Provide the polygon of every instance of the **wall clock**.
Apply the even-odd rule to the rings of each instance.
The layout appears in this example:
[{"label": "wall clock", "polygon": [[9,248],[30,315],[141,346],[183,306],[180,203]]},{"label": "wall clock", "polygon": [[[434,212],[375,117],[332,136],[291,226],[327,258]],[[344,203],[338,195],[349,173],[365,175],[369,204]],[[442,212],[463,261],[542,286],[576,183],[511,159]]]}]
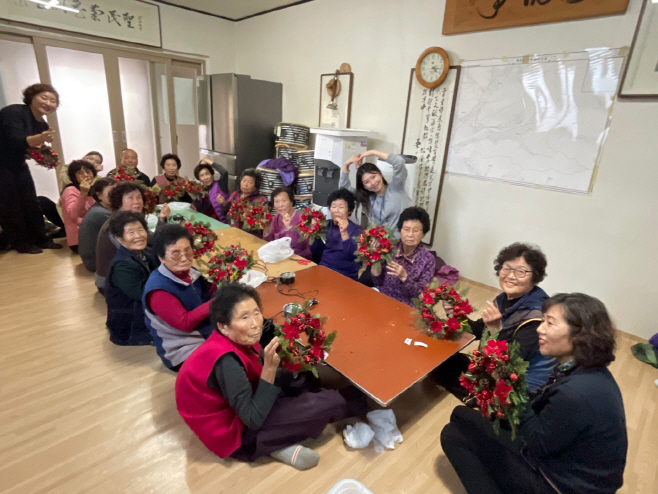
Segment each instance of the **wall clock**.
[{"label": "wall clock", "polygon": [[446,51],[439,47],[430,47],[423,52],[418,59],[415,69],[415,74],[418,81],[422,86],[430,89],[440,86],[447,76],[450,64],[450,60]]}]

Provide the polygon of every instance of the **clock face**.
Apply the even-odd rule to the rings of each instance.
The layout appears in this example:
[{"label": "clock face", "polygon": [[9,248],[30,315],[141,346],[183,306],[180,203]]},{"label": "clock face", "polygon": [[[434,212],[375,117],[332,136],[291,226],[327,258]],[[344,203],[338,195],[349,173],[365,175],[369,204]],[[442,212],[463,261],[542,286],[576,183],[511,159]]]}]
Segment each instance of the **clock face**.
[{"label": "clock face", "polygon": [[426,82],[431,83],[437,81],[443,73],[444,67],[444,61],[442,56],[438,53],[434,52],[427,55],[420,63],[420,75]]}]

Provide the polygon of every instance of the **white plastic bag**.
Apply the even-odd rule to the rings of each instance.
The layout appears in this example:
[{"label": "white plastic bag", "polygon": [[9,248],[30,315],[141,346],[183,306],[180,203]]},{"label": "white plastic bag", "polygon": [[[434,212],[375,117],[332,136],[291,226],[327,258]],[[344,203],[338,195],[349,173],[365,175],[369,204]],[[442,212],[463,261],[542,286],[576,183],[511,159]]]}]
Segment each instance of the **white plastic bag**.
[{"label": "white plastic bag", "polygon": [[385,410],[375,410],[367,413],[367,418],[374,433],[374,445],[376,453],[380,453],[387,449],[393,450],[396,443],[400,443],[404,440],[396,424],[396,419],[393,411],[389,409]]},{"label": "white plastic bag", "polygon": [[268,278],[265,274],[259,271],[252,270],[248,270],[246,274],[238,282],[251,286],[252,288],[256,288],[264,282]]},{"label": "white plastic bag", "polygon": [[371,427],[367,424],[363,422],[357,422],[354,426],[348,425],[347,426],[343,433],[344,440],[347,446],[356,449],[364,448],[369,445],[375,435],[375,434]]},{"label": "white plastic bag", "polygon": [[180,202],[169,202],[168,204],[171,211],[182,211],[191,209],[191,205],[190,203]]},{"label": "white plastic bag", "polygon": [[258,254],[261,260],[267,263],[275,263],[286,259],[294,254],[294,252],[290,246],[291,242],[291,237],[284,237],[279,239],[269,242],[257,250]]}]

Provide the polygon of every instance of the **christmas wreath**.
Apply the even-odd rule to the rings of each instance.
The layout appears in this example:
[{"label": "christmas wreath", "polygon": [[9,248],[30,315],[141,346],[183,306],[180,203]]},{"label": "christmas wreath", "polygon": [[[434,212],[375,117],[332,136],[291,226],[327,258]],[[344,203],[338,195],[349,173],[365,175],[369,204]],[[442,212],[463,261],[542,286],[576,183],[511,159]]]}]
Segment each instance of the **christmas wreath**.
[{"label": "christmas wreath", "polygon": [[300,223],[297,225],[297,229],[300,233],[301,240],[307,240],[311,243],[320,237],[324,241],[326,238],[326,233],[327,221],[325,215],[320,211],[307,207],[302,211]]},{"label": "christmas wreath", "polygon": [[234,223],[238,224],[243,223],[244,219],[245,210],[250,207],[249,203],[243,200],[239,200],[232,203],[227,214],[228,219],[232,220]]},{"label": "christmas wreath", "polygon": [[152,188],[146,187],[142,187],[144,194],[144,214],[151,214],[155,212],[156,207],[158,203],[158,195]]},{"label": "christmas wreath", "polygon": [[379,266],[383,262],[389,262],[392,260],[393,238],[393,234],[391,230],[382,225],[372,226],[365,229],[360,235],[357,240],[357,250],[355,253],[356,260],[362,263],[362,269],[372,266]]},{"label": "christmas wreath", "polygon": [[203,196],[209,192],[203,188],[205,187],[200,182],[194,181],[190,181],[186,181],[184,186],[186,191],[191,194],[198,196]]},{"label": "christmas wreath", "polygon": [[135,169],[130,169],[123,167],[119,167],[111,171],[108,175],[114,178],[118,181],[135,181],[142,182],[137,179],[137,174]]},{"label": "christmas wreath", "polygon": [[194,250],[194,256],[196,260],[213,249],[215,242],[218,238],[214,231],[211,229],[209,224],[198,222],[191,222],[185,221],[180,223],[189,231],[193,238],[192,246]]},{"label": "christmas wreath", "polygon": [[494,430],[498,435],[500,428],[500,420],[507,420],[511,427],[513,440],[516,436],[516,431],[522,414],[528,405],[527,384],[525,378],[528,363],[521,358],[519,351],[520,345],[517,341],[508,345],[508,341],[491,339],[486,342],[481,349],[473,352],[468,369],[460,378],[460,383],[468,392],[470,397],[475,399],[478,407],[484,416],[494,420]]},{"label": "christmas wreath", "polygon": [[[443,338],[447,338],[459,335],[464,330],[470,331],[470,324],[467,315],[473,312],[470,302],[465,298],[466,290],[461,294],[453,287],[449,287],[448,283],[440,284],[435,277],[431,282],[424,287],[419,297],[411,300],[421,317],[420,324],[426,329],[427,333],[435,339]],[[440,318],[434,313],[434,308],[439,301],[444,301],[453,306],[453,315],[446,320]]]},{"label": "christmas wreath", "polygon": [[256,263],[251,253],[239,245],[232,245],[229,247],[220,247],[218,251],[207,261],[200,260],[199,262],[208,268],[205,276],[216,288],[222,284],[239,281]]},{"label": "christmas wreath", "polygon": [[48,169],[52,169],[56,168],[59,162],[59,155],[49,146],[43,145],[38,147],[34,146],[28,148],[26,156],[26,159],[32,159],[38,164]]},{"label": "christmas wreath", "polygon": [[243,229],[248,230],[262,230],[267,226],[271,224],[272,218],[271,210],[268,204],[265,203],[252,206],[245,209],[243,220]]},{"label": "christmas wreath", "polygon": [[176,201],[183,197],[186,192],[185,181],[179,180],[175,180],[167,184],[162,190],[163,193],[167,202]]},{"label": "christmas wreath", "polygon": [[[306,300],[302,305],[297,306],[286,319],[283,325],[276,327],[275,334],[279,339],[280,346],[278,352],[281,359],[281,367],[291,372],[306,371],[311,371],[314,376],[318,377],[316,366],[322,363],[325,357],[331,350],[331,346],[337,335],[336,330],[327,335],[323,328],[328,318],[310,314],[311,302]],[[304,344],[301,338],[302,333],[306,335],[308,343]]]}]

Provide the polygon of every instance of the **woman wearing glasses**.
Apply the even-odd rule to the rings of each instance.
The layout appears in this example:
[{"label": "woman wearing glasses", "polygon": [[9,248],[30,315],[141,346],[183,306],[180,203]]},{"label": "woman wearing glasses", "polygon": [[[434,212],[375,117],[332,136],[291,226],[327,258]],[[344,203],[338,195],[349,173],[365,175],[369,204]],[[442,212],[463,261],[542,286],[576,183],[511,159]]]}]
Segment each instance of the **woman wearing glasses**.
[{"label": "woman wearing glasses", "polygon": [[153,248],[161,263],[159,268],[152,272],[144,289],[142,300],[145,313],[145,322],[152,335],[157,352],[166,367],[176,372],[187,358],[212,332],[209,318],[210,292],[199,271],[193,267],[194,252],[192,248],[192,236],[182,225],[162,225],[156,232],[153,239]]},{"label": "woman wearing glasses", "polygon": [[[542,305],[548,296],[537,284],[543,280],[546,274],[547,259],[539,248],[524,243],[515,243],[502,249],[494,261],[494,269],[499,278],[499,283],[503,292],[490,302],[479,320],[471,322],[472,331],[477,339],[482,338],[486,329],[494,339],[520,343],[520,356],[530,363],[526,377],[529,390],[532,394],[546,383],[549,375],[555,365],[554,358],[540,355],[537,330],[542,320]],[[460,399],[466,398],[467,393],[459,383],[459,376],[467,370],[470,360],[465,354],[457,353],[436,369],[434,373],[439,383]],[[453,307],[444,302],[446,313],[451,314]]]}]

